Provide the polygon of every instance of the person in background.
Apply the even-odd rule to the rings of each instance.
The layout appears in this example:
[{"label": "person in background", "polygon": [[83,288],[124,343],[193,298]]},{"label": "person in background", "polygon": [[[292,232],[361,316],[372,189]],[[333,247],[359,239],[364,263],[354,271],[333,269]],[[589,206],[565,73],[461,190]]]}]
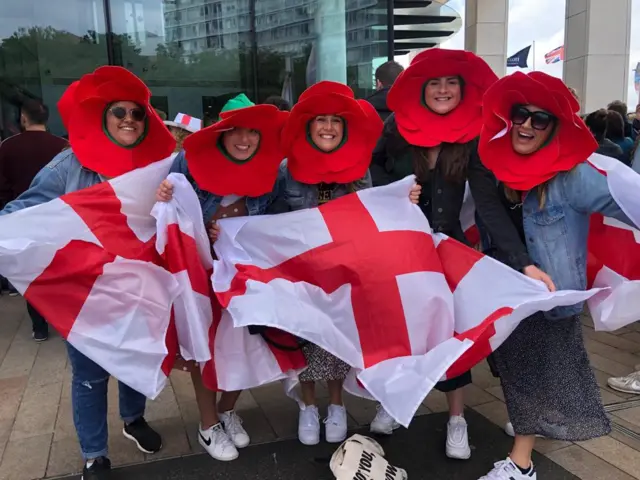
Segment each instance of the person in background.
[{"label": "person in background", "polygon": [[606,137],[607,135],[607,110],[601,109],[587,115],[584,120],[593,135],[598,143],[598,147],[596,153],[615,158],[623,162],[624,154],[622,148]]},{"label": "person in background", "polygon": [[[26,191],[0,211],[0,215],[5,215],[48,202],[67,194],[88,188],[168,157],[174,149],[175,141],[149,103],[151,94],[145,84],[136,76],[122,67],[104,66],[74,82],[67,89],[57,105],[65,128],[69,131],[70,147],[59,153],[36,176]],[[109,373],[67,342],[68,357],[72,372],[71,395],[74,424],[85,463],[82,475],[82,480],[103,480],[111,469],[111,463],[108,457],[108,425],[107,421]],[[148,425],[145,419],[146,397],[120,381],[119,386],[119,411],[122,422],[122,435],[133,442],[140,451],[149,454],[158,452],[162,447],[162,440],[159,434]],[[56,311],[57,305],[45,305],[48,312]],[[100,324],[101,318],[95,318],[96,324]]]},{"label": "person in background", "polygon": [[[23,132],[7,139],[0,144],[0,209],[26,191],[37,173],[66,147],[68,141],[47,132],[46,126],[49,116],[49,108],[38,100],[28,99],[21,106],[20,121]],[[28,311],[32,321],[32,337],[37,342],[48,340],[48,326],[45,320],[32,305],[27,304]],[[10,296],[15,296],[19,293],[7,282]]]},{"label": "person in background", "polygon": [[280,111],[287,111],[287,112],[291,110],[291,106],[289,102],[282,97],[277,95],[272,95],[267,98],[263,103],[263,104],[276,106]]},{"label": "person in background", "polygon": [[383,121],[387,119],[391,113],[391,111],[387,105],[387,95],[390,89],[399,75],[403,72],[404,68],[398,63],[394,61],[388,61],[379,66],[375,71],[376,87],[376,92],[367,98],[366,100],[373,105]]},{"label": "person in background", "polygon": [[623,155],[620,160],[627,165],[630,165],[631,161],[631,154],[634,146],[634,142],[631,138],[624,135],[624,129],[625,121],[621,115],[616,111],[608,109],[606,123],[606,137],[617,145],[622,149]]},{"label": "person in background", "polygon": [[201,130],[202,126],[202,120],[183,113],[178,113],[174,120],[175,121],[164,121],[164,123],[169,129],[176,141],[176,147],[174,153],[180,152],[183,148],[183,142],[191,134]]},{"label": "person in background", "polygon": [[[632,123],[633,128],[636,132],[640,132],[640,105],[639,103],[636,107],[634,117]],[[638,138],[639,134],[635,137]]]},{"label": "person in background", "polygon": [[619,100],[617,100],[612,102],[607,106],[607,110],[619,112],[618,113],[622,116],[624,124],[624,136],[629,137],[634,141],[638,132],[634,128],[632,123],[628,117],[628,109],[627,104]]}]

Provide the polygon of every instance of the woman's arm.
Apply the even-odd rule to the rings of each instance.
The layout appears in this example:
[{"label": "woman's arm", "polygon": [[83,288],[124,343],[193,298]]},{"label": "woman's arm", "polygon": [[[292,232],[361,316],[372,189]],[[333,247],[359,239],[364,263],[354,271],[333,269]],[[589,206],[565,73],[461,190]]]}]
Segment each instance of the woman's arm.
[{"label": "woman's arm", "polygon": [[507,256],[507,260],[510,266],[516,270],[523,271],[525,267],[533,265],[526,248],[500,196],[498,183],[493,175],[481,162],[476,153],[471,156],[468,168],[468,181],[477,212],[494,246]]}]

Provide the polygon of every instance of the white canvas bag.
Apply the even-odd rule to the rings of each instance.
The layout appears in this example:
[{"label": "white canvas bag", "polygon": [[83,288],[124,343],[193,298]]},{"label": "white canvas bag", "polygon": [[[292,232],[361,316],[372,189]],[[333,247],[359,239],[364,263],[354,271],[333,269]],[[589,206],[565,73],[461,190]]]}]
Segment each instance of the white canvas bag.
[{"label": "white canvas bag", "polygon": [[343,443],[336,451],[331,458],[330,467],[337,480],[408,480],[407,472],[390,464],[384,457],[384,452],[381,446],[373,439],[359,435],[354,435]]}]

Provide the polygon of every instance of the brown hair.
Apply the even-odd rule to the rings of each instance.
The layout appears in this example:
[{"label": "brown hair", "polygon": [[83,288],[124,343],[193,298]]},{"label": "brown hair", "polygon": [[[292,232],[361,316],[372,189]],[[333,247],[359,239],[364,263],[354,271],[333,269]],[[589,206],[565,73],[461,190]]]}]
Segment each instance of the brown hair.
[{"label": "brown hair", "polygon": [[[512,189],[504,185],[504,190],[505,196],[510,202],[519,204],[522,203],[522,196],[524,192]],[[538,197],[539,207],[541,210],[544,206],[546,201],[546,193],[548,185],[548,181],[536,187],[536,192]]]},{"label": "brown hair", "polygon": [[599,143],[605,138],[607,127],[607,110],[603,109],[600,109],[587,115],[585,119],[585,123],[591,131],[595,138]]},{"label": "brown hair", "polygon": [[[454,143],[442,143],[438,161],[441,165],[442,172],[445,180],[450,182],[459,183],[463,183],[466,179],[468,162],[474,145],[473,141],[462,144]],[[429,166],[426,155],[427,149],[423,147],[411,146],[414,172],[419,181],[424,182],[428,181],[430,174]]]},{"label": "brown hair", "polygon": [[614,110],[607,110],[606,127],[606,138],[613,140],[617,140],[625,137],[624,130],[624,120],[621,114]]},{"label": "brown hair", "polygon": [[182,150],[184,140],[192,133],[185,129],[171,126],[170,130],[176,141],[176,146],[174,152],[178,152]]}]

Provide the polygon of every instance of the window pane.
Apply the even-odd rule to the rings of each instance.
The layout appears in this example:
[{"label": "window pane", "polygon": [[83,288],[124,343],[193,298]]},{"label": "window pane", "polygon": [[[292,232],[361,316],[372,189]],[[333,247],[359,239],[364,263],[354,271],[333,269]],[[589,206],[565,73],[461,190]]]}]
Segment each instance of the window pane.
[{"label": "window pane", "polygon": [[154,95],[154,107],[167,109],[169,119],[181,112],[204,119],[206,124],[216,120],[219,112],[228,99],[244,91],[252,97],[252,79],[249,22],[249,1],[173,0],[110,0],[112,29],[117,39],[114,58],[116,64],[125,66],[145,81]]},{"label": "window pane", "polygon": [[51,111],[50,128],[54,134],[65,134],[55,106],[62,93],[70,83],[99,66],[107,63],[107,55],[103,6],[103,0],[0,0],[0,136],[4,138],[18,132],[19,122],[19,102],[26,97],[41,98]]}]

